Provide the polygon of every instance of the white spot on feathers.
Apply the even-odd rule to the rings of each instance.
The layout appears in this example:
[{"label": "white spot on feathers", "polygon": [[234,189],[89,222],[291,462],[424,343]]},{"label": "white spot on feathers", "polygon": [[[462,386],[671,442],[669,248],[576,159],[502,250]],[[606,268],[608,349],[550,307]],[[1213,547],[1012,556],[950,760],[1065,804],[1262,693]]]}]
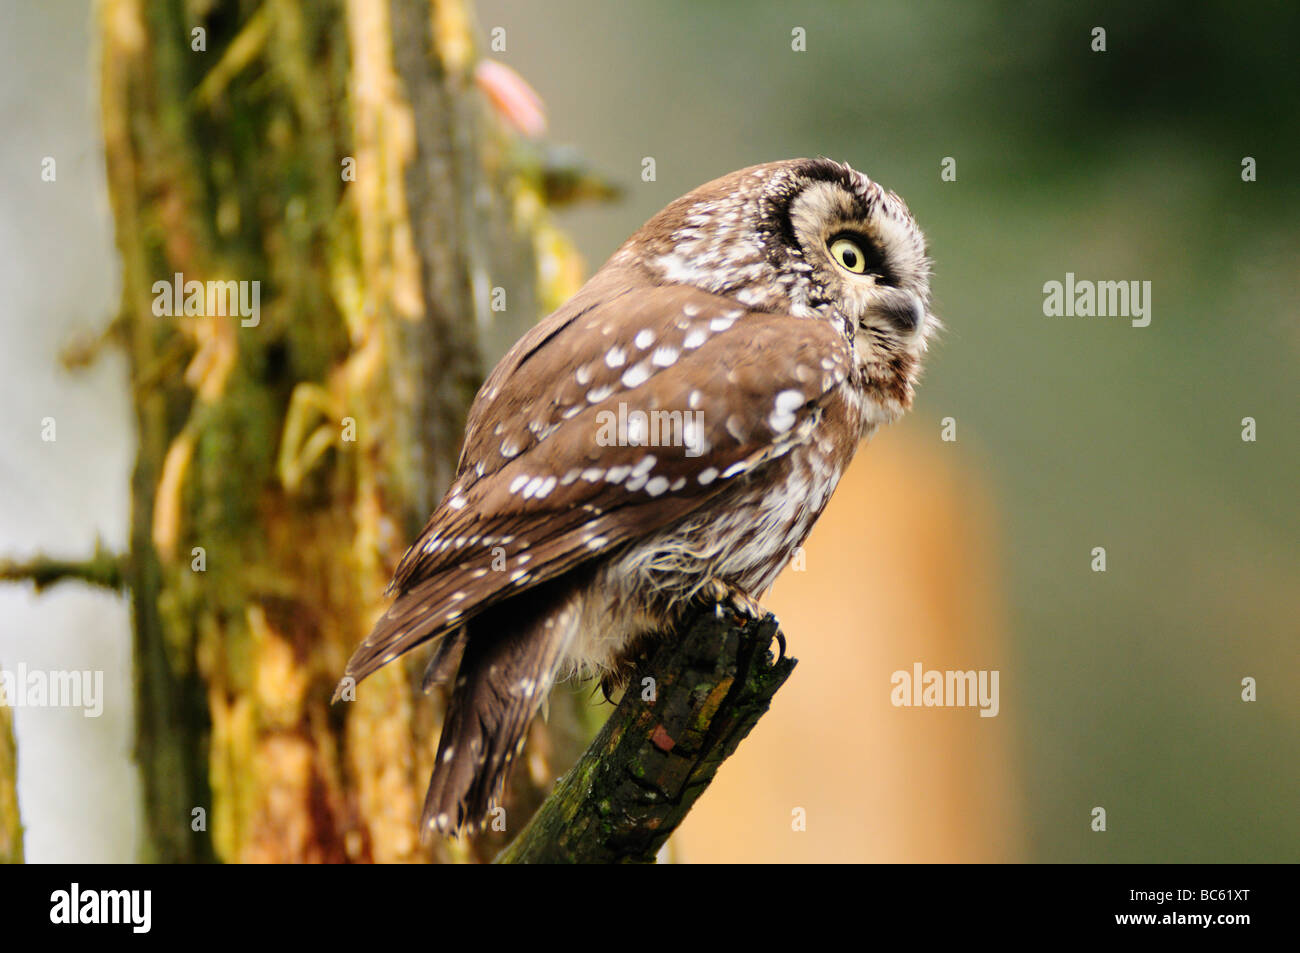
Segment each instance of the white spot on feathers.
[{"label": "white spot on feathers", "polygon": [[638,386],[646,381],[650,376],[650,370],[644,362],[641,362],[629,369],[623,374],[621,379],[624,386],[630,389]]},{"label": "white spot on feathers", "polygon": [[680,353],[676,348],[664,346],[656,349],[653,353],[651,360],[654,365],[661,367],[668,367],[675,363]]},{"label": "white spot on feathers", "polygon": [[796,420],[795,411],[804,405],[805,399],[804,394],[800,391],[791,389],[780,392],[776,397],[774,403],[774,409],[768,418],[769,425],[777,433],[783,433],[791,428]]}]

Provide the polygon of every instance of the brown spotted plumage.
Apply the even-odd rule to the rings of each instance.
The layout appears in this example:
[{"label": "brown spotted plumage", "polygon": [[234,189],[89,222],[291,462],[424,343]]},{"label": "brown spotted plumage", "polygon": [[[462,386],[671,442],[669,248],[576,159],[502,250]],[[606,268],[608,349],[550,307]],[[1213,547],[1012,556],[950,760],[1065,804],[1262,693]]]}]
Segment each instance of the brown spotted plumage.
[{"label": "brown spotted plumage", "polygon": [[593,673],[616,685],[636,644],[669,626],[692,599],[725,597],[752,606],[803,542],[861,441],[909,407],[921,356],[933,328],[924,240],[902,201],[847,166],[820,158],[755,166],[713,181],[671,204],[635,233],[570,301],[523,336],[495,368],[472,405],[456,479],[421,535],[398,565],[391,588],[397,599],[349,661],[345,677],[358,680],[418,645],[438,639],[425,687],[456,675],[424,812],[424,828],[450,834],[482,823],[523,741],[525,729],[558,677]]}]

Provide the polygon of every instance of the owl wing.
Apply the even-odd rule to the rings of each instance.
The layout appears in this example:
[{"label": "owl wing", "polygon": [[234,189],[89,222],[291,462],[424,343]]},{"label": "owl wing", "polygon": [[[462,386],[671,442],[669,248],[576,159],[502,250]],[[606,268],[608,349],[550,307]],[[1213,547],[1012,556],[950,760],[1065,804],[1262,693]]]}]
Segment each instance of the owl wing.
[{"label": "owl wing", "polygon": [[399,563],[391,588],[398,596],[348,662],[346,675],[358,681],[400,654],[456,628],[486,608],[677,521],[765,462],[812,438],[817,421],[853,366],[850,341],[829,322],[745,309],[734,302],[684,285],[639,287],[617,294],[580,295],[523,337],[488,377],[471,410],[457,478],[423,531]]}]

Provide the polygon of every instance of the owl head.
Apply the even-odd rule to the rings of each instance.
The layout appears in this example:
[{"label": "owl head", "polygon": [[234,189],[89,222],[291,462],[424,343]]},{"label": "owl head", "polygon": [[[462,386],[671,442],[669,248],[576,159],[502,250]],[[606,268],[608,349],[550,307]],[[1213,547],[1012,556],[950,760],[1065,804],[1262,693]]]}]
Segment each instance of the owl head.
[{"label": "owl head", "polygon": [[703,185],[665,208],[628,240],[612,261],[644,268],[655,282],[684,284],[732,298],[749,308],[835,322],[853,342],[858,364],[866,370],[903,362],[914,368],[939,322],[930,312],[929,264],[923,235],[902,199],[847,165],[821,158],[790,160],[748,167]]}]

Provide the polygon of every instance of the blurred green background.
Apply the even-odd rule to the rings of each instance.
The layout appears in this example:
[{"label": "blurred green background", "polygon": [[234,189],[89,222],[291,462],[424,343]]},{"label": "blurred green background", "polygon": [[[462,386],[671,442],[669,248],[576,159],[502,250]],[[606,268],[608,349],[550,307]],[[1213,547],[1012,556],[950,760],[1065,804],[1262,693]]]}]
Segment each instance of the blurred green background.
[{"label": "blurred green background", "polygon": [[[905,197],[932,242],[936,307],[948,327],[931,356],[916,408],[901,426],[938,441],[941,417],[957,418],[957,451],[996,493],[1014,669],[1034,673],[1028,684],[1004,684],[1003,710],[1018,723],[1028,859],[1042,861],[1300,861],[1300,749],[1296,604],[1300,592],[1296,371],[1300,332],[1300,185],[1297,180],[1300,8],[1293,4],[1123,4],[663,2],[597,5],[558,0],[542,5],[479,0],[482,34],[504,27],[507,50],[492,54],[527,77],[549,105],[552,141],[570,144],[628,190],[623,203],[568,212],[562,220],[595,268],[635,226],[679,194],[734,167],[817,153],[847,161]],[[1065,277],[1152,282],[1152,324],[1135,329],[1126,318],[1044,317],[1042,284]],[[1094,835],[1085,823],[1093,804],[1108,805],[1110,833]],[[1106,547],[1108,572],[1090,571],[1092,547]],[[1241,678],[1258,680],[1259,701],[1241,701]],[[643,156],[656,158],[657,182],[640,181]],[[940,181],[940,161],[956,158],[957,181]],[[1243,443],[1241,419],[1257,420],[1258,441]],[[1244,156],[1257,160],[1258,181],[1241,181]],[[793,28],[806,30],[807,52],[791,51]],[[1090,49],[1095,26],[1106,29],[1106,53]]]}]

